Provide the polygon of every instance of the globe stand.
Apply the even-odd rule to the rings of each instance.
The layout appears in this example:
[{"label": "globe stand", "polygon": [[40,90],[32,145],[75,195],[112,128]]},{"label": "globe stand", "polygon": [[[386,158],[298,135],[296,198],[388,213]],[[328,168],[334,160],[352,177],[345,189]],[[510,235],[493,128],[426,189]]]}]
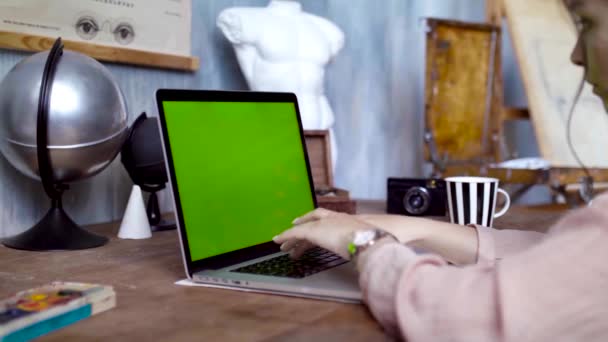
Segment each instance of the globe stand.
[{"label": "globe stand", "polygon": [[73,250],[97,247],[105,244],[109,239],[93,234],[79,227],[67,214],[63,209],[62,200],[63,192],[68,189],[67,185],[55,181],[48,145],[48,117],[53,80],[58,62],[63,53],[63,44],[58,37],[49,53],[42,76],[38,106],[36,134],[37,154],[39,173],[45,192],[51,200],[51,208],[43,218],[34,226],[23,233],[3,240],[3,244],[8,247],[26,250],[40,251],[57,250]]},{"label": "globe stand", "polygon": [[101,246],[108,242],[108,238],[93,234],[81,228],[67,215],[62,206],[61,196],[58,200],[52,199],[51,207],[47,213],[38,223],[28,230],[16,236],[5,239],[1,242],[8,247],[18,249],[36,251],[63,250],[74,250],[91,248]]}]

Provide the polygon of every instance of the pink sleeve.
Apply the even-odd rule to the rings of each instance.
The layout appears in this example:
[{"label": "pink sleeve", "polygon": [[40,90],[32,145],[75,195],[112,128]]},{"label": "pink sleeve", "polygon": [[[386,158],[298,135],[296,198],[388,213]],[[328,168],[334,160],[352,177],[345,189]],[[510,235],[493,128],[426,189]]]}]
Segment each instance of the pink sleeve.
[{"label": "pink sleeve", "polygon": [[588,208],[570,213],[551,229],[550,233],[536,245],[506,256],[495,264],[481,263],[464,267],[449,266],[435,255],[416,255],[409,247],[393,243],[384,244],[363,254],[359,264],[361,272],[360,281],[365,299],[374,315],[389,332],[401,335],[409,341],[542,341],[562,340],[567,341],[603,341],[608,335],[608,325],[605,321],[608,305],[608,246],[608,213],[596,208]]},{"label": "pink sleeve", "polygon": [[[504,258],[506,256],[520,252],[539,243],[546,234],[534,231],[511,230],[505,229],[500,230],[477,225],[470,225],[477,230],[478,241],[477,262],[493,264],[497,260]],[[591,208],[608,208],[608,192],[594,198]]]},{"label": "pink sleeve", "polygon": [[478,240],[477,263],[493,264],[497,259],[501,259],[508,255],[514,254],[522,251],[540,242],[545,234],[533,231],[505,230],[499,230],[482,226],[474,225],[477,232]]}]

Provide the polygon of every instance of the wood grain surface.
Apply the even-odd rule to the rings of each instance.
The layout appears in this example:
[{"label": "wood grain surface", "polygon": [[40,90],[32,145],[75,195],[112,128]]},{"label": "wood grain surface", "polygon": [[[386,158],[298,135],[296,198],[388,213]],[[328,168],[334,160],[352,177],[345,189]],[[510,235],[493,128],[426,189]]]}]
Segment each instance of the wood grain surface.
[{"label": "wood grain surface", "polygon": [[499,118],[502,101],[501,96],[496,100],[494,89],[495,83],[500,80],[500,29],[491,25],[475,24],[436,19],[428,19],[429,30],[427,34],[426,79],[425,99],[426,109],[426,126],[434,137],[440,159],[447,158],[447,165],[464,162],[476,164],[497,160],[498,152],[498,144],[492,143],[492,136],[499,133]]},{"label": "wood grain surface", "polygon": [[[152,67],[172,69],[192,71],[196,71],[199,67],[199,59],[195,57],[182,56],[116,47],[85,43],[67,40],[62,40],[66,49],[79,52],[85,54],[101,61],[148,66]],[[0,48],[28,51],[40,51],[49,50],[56,39],[46,37],[27,34],[4,31],[0,31]]]},{"label": "wood grain surface", "polygon": [[[77,323],[43,337],[43,341],[95,340],[156,341],[160,340],[185,341],[376,341],[391,340],[374,320],[365,306],[207,288],[178,286],[173,283],[185,277],[176,231],[157,232],[148,240],[117,240],[118,224],[92,225],[91,230],[110,237],[110,242],[101,248],[79,251],[42,253],[13,250],[0,245],[0,296],[5,297],[15,292],[56,280],[89,282],[112,285],[117,293],[117,308]],[[505,216],[496,221],[496,226],[523,229],[546,230],[564,211],[559,207],[533,209],[515,207]],[[358,208],[361,213],[384,213],[384,202],[360,202]]]}]

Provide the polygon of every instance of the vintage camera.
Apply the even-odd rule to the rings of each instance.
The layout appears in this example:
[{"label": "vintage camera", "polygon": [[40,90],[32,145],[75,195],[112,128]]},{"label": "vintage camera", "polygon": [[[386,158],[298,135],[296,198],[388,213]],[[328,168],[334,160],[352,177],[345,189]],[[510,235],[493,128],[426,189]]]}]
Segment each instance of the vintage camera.
[{"label": "vintage camera", "polygon": [[421,179],[399,178],[389,178],[387,182],[387,213],[414,216],[446,216],[446,207],[447,193],[445,181],[438,179]]}]

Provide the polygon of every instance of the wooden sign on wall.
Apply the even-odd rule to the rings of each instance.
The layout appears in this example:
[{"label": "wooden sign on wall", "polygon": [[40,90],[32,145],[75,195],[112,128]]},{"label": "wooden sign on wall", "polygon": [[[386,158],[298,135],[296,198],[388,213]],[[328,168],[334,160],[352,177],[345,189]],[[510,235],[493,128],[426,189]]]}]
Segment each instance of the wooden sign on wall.
[{"label": "wooden sign on wall", "polygon": [[41,0],[3,0],[0,4],[0,48],[33,51],[49,50],[56,37],[62,37],[66,49],[77,51],[103,61],[192,71],[198,69],[199,63],[198,58],[191,56],[191,0],[57,0],[53,1]]}]

